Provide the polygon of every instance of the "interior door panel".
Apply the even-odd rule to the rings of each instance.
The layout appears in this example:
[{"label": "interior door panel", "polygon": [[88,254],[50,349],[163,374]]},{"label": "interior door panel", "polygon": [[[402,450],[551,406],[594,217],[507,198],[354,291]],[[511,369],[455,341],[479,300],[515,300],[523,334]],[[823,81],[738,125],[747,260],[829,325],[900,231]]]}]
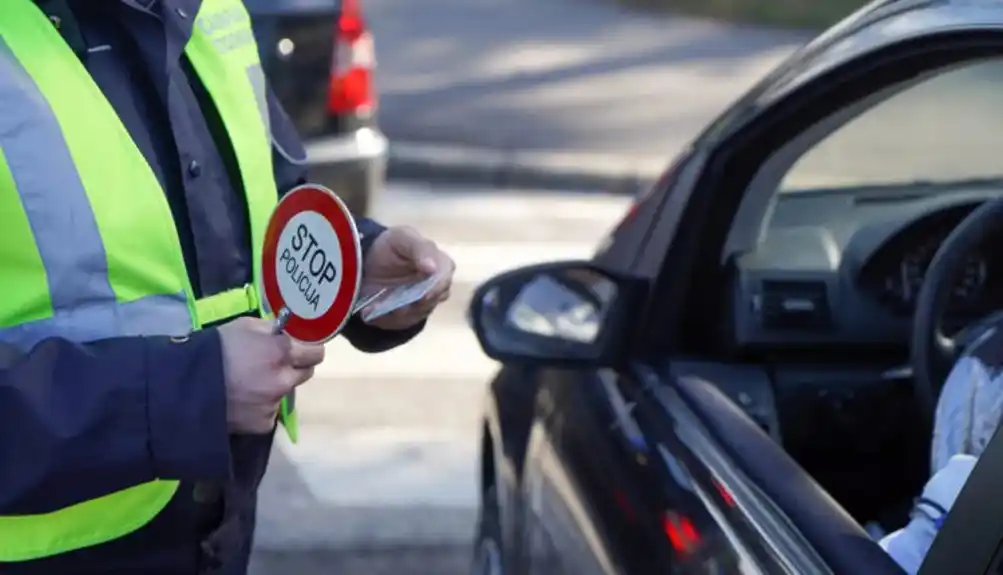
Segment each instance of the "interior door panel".
[{"label": "interior door panel", "polygon": [[[739,407],[712,382],[700,378],[684,376],[672,379],[670,394],[674,395],[695,415],[710,437],[719,445],[734,467],[764,496],[763,500],[772,503],[804,539],[808,549],[816,552],[833,573],[842,574],[866,573],[877,575],[901,575],[901,569],[867,534],[852,517],[813,480],[804,470]],[[665,403],[671,404],[671,399],[665,397]]]}]

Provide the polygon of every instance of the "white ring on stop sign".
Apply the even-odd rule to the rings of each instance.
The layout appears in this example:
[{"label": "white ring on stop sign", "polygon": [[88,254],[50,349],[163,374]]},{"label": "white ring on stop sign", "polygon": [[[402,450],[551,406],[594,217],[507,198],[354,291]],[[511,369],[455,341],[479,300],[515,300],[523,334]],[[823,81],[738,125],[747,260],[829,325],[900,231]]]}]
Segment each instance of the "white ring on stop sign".
[{"label": "white ring on stop sign", "polygon": [[295,316],[311,320],[319,318],[331,308],[340,289],[343,276],[343,267],[340,242],[333,228],[321,214],[311,211],[304,211],[293,216],[280,234],[275,262],[277,283],[286,307]]}]

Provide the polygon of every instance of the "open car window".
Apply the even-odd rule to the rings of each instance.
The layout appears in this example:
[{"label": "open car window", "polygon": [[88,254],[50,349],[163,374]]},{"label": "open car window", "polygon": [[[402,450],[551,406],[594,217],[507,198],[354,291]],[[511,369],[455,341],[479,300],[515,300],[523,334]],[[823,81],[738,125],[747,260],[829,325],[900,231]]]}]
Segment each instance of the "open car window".
[{"label": "open car window", "polygon": [[777,190],[781,193],[837,188],[858,188],[893,189],[899,186],[923,186],[976,180],[1003,181],[1003,158],[998,151],[1003,150],[1003,58],[971,61],[950,68],[937,70],[896,88],[874,101],[863,101],[848,112],[849,119],[824,136],[799,157],[780,182]]}]

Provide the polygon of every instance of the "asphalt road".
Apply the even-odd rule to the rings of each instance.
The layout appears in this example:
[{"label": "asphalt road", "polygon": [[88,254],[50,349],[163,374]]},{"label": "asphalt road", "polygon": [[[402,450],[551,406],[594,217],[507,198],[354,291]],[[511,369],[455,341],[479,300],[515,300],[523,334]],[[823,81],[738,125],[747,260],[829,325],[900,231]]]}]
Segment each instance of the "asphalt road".
[{"label": "asphalt road", "polygon": [[[395,144],[456,145],[510,151],[561,165],[600,164],[631,167],[631,171],[651,177],[662,170],[679,149],[812,34],[747,27],[682,17],[644,15],[620,10],[609,0],[367,0],[364,4],[376,38],[377,76],[381,97],[380,124]],[[998,102],[1003,79],[1003,63],[996,59],[945,74],[900,94],[861,117],[837,136],[823,143],[791,173],[784,187],[811,187],[997,176],[1000,172],[996,151],[1003,143]]]},{"label": "asphalt road", "polygon": [[657,17],[625,12],[607,0],[368,0],[362,3],[375,36],[381,126],[394,141],[462,144],[482,147],[629,157],[653,170],[657,170],[723,108],[811,35],[804,33],[781,32],[680,17]]},{"label": "asphalt road", "polygon": [[392,184],[376,213],[385,224],[411,224],[439,242],[455,259],[458,267],[452,297],[431,320],[425,332],[410,344],[385,354],[365,355],[336,340],[328,347],[328,358],[315,381],[299,391],[298,403],[302,425],[300,442],[293,447],[281,434],[263,490],[254,575],[334,573],[341,575],[448,575],[465,571],[476,516],[479,415],[486,384],[497,364],[483,356],[463,316],[475,285],[495,273],[523,264],[562,258],[587,257],[602,235],[625,210],[628,200],[624,197],[525,190],[488,190]]}]

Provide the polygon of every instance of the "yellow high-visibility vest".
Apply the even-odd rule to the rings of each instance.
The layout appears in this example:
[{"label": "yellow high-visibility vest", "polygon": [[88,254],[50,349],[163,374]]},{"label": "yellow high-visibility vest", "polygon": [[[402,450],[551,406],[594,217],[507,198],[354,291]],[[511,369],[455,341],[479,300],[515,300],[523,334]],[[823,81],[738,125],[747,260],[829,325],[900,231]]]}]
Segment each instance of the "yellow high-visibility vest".
[{"label": "yellow high-visibility vest", "polygon": [[[33,0],[0,0],[0,272],[4,279],[4,297],[0,299],[0,340],[27,350],[45,338],[59,337],[80,343],[121,336],[185,335],[204,325],[252,311],[262,312],[257,290],[262,243],[269,216],[277,200],[265,84],[249,16],[241,0],[203,0],[185,54],[213,100],[235,151],[250,217],[255,283],[198,300],[194,298],[171,211],[156,176],[108,101],[58,31]],[[114,540],[141,528],[159,514],[179,489],[176,481],[156,480],[41,515],[0,516],[0,563],[39,559]],[[284,423],[295,440],[295,418],[288,404],[283,406]]]}]

